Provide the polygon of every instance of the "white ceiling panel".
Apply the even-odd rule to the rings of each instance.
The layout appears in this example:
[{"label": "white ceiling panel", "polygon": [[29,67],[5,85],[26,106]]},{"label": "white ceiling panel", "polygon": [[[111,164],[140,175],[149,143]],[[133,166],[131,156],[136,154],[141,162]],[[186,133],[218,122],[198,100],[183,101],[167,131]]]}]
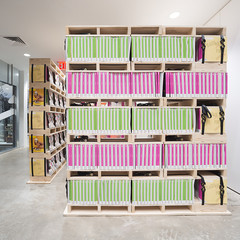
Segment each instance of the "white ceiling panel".
[{"label": "white ceiling panel", "polygon": [[[33,57],[49,57],[56,61],[65,59],[63,47],[66,24],[67,25],[141,25],[201,25],[205,22],[229,0],[204,0],[200,1],[196,0],[105,0],[43,0],[39,1],[33,0],[0,0],[0,36],[19,36],[26,42],[27,46],[23,47],[14,47],[5,40],[0,37],[0,59],[12,64],[21,70],[27,69],[28,65],[28,59],[22,55],[27,52]],[[176,19],[170,19],[169,14],[176,11],[180,11],[180,16]]]}]

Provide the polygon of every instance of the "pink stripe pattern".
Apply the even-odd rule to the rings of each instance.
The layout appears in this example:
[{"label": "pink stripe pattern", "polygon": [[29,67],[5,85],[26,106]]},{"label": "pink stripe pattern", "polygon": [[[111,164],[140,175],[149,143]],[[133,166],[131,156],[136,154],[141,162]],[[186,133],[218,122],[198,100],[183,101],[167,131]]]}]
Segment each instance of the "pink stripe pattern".
[{"label": "pink stripe pattern", "polygon": [[227,97],[228,85],[227,81],[228,79],[227,73],[223,73],[217,72],[213,73],[193,72],[192,73],[186,72],[180,72],[182,73],[174,72],[165,72],[166,97],[214,97],[218,98]]},{"label": "pink stripe pattern", "polygon": [[168,169],[223,169],[227,167],[226,158],[227,160],[226,151],[226,144],[164,144],[164,163],[165,163],[164,167]]}]

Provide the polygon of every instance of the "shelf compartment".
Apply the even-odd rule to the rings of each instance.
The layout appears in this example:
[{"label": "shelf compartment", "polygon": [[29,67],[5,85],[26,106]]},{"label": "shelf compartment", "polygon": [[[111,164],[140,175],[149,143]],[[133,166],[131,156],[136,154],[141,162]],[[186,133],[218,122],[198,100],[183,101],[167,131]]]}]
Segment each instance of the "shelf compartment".
[{"label": "shelf compartment", "polygon": [[183,106],[187,107],[189,106],[191,107],[195,107],[196,105],[196,100],[192,98],[177,98],[171,97],[173,98],[164,98],[165,102],[164,106],[168,107],[169,106],[174,106],[179,107],[177,106],[181,107]]},{"label": "shelf compartment", "polygon": [[104,27],[99,27],[100,31],[99,34],[102,35],[130,35],[130,31],[129,27],[125,26],[102,26]]},{"label": "shelf compartment", "polygon": [[76,63],[70,62],[69,61],[66,65],[66,70],[69,71],[96,71],[97,69],[97,63],[80,63],[74,62]]},{"label": "shelf compartment", "polygon": [[144,142],[148,143],[152,142],[150,143],[158,143],[158,142],[160,143],[164,141],[164,135],[158,134],[159,135],[147,134],[134,134],[132,135],[133,139],[133,142],[138,143],[144,143]]},{"label": "shelf compartment", "polygon": [[98,28],[93,26],[67,26],[66,29],[66,35],[85,35],[89,34],[92,35],[92,34],[96,35],[98,32]]},{"label": "shelf compartment", "polygon": [[162,33],[162,27],[160,26],[134,26],[132,27],[131,28],[131,35],[161,35]]},{"label": "shelf compartment", "polygon": [[45,158],[49,159],[51,158],[61,151],[66,147],[66,143],[63,144],[54,150],[52,152],[48,151],[45,153],[33,153],[29,152],[29,158]]},{"label": "shelf compartment", "polygon": [[192,36],[190,35],[195,35],[195,28],[193,27],[179,27],[169,26],[165,26],[163,29],[163,34],[166,35],[188,35]]},{"label": "shelf compartment", "polygon": [[218,63],[206,63],[202,64],[201,62],[195,62],[195,66],[193,70],[196,72],[226,72],[227,70],[227,64],[225,63],[222,64]]},{"label": "shelf compartment", "polygon": [[64,98],[66,98],[66,95],[64,91],[63,91],[57,86],[52,83],[48,82],[44,83],[45,82],[29,82],[29,89],[32,88],[41,89],[45,88],[48,89],[61,96]]},{"label": "shelf compartment", "polygon": [[174,143],[172,144],[181,143],[189,143],[193,142],[193,135],[191,134],[182,134],[172,135],[166,134],[165,137],[165,143]]},{"label": "shelf compartment", "polygon": [[81,62],[68,62],[67,65],[67,71],[75,71],[73,72],[80,71],[91,71],[89,72],[96,71],[129,71],[130,69],[130,62],[120,63],[116,62],[118,63],[110,62],[112,63],[104,62],[93,63]]},{"label": "shelf compartment", "polygon": [[217,99],[218,98],[204,98],[206,99],[202,98],[204,99],[197,99],[197,106],[202,106],[203,104],[207,106],[221,106],[225,107],[226,105],[226,100],[225,98],[221,98]]},{"label": "shelf compartment", "polygon": [[166,169],[165,167],[164,172],[164,178],[174,177],[176,176],[180,178],[183,177],[185,178],[187,176],[192,176],[190,177],[196,178],[197,176],[197,170],[195,169]]},{"label": "shelf compartment", "polygon": [[149,71],[155,71],[160,72],[158,71],[163,71],[164,68],[163,63],[157,63],[159,62],[154,63],[148,62],[131,62],[132,66],[131,64],[131,70],[134,71],[142,71],[140,72]]},{"label": "shelf compartment", "polygon": [[102,71],[126,71],[130,70],[130,62],[128,63],[100,63],[99,66],[99,70]]},{"label": "shelf compartment", "polygon": [[202,135],[200,132],[198,133],[193,134],[193,142],[196,143],[225,143],[227,142],[227,138],[226,134],[221,135],[219,134],[206,134]]},{"label": "shelf compartment", "polygon": [[165,65],[164,70],[167,71],[193,71],[194,67],[194,63],[184,63],[180,62],[182,63],[165,63]]},{"label": "shelf compartment", "polygon": [[43,134],[47,135],[51,135],[56,134],[62,132],[66,130],[66,126],[61,126],[63,127],[58,127],[51,129],[47,128],[49,129],[41,130],[33,130],[29,129],[29,134],[35,135],[38,136],[42,136]]},{"label": "shelf compartment", "polygon": [[196,27],[196,35],[226,35],[226,28],[224,27]]}]

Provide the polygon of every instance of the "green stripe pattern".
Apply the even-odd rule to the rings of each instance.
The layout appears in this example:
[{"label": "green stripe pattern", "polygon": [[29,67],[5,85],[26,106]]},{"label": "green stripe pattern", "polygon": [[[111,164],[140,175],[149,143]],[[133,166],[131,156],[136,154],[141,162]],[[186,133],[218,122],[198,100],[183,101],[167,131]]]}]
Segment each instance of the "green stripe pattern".
[{"label": "green stripe pattern", "polygon": [[[77,134],[89,134],[93,133],[114,134],[126,134],[131,133],[130,125],[131,113],[131,108],[113,108],[109,107],[107,108],[71,108],[67,110],[67,121],[68,133]],[[192,108],[132,108],[132,133],[136,134],[143,133],[149,134],[172,133],[191,133],[195,131],[195,110]]]},{"label": "green stripe pattern", "polygon": [[132,132],[135,133],[161,133],[162,131],[162,109],[160,108],[133,108],[132,111]]},{"label": "green stripe pattern", "polygon": [[129,180],[99,180],[98,183],[98,195],[99,203],[103,205],[129,205],[131,201],[130,197],[131,189],[131,181]]},{"label": "green stripe pattern", "polygon": [[128,36],[90,36],[86,35],[84,36],[66,36],[66,61],[85,61],[92,62],[99,61],[116,62],[120,62],[129,61],[130,53],[130,48],[131,38]]},{"label": "green stripe pattern", "polygon": [[67,110],[67,117],[68,121],[67,125],[68,129],[68,133],[73,134],[78,134],[105,133],[109,134],[111,133],[116,134],[131,133],[130,124],[130,108],[113,108],[109,107],[107,108],[71,108]]},{"label": "green stripe pattern", "polygon": [[82,205],[92,204],[96,204],[98,203],[97,182],[96,180],[69,180],[68,183],[68,203]]},{"label": "green stripe pattern", "polygon": [[163,133],[191,133],[195,131],[195,110],[191,108],[163,108],[162,117],[163,129]]},{"label": "green stripe pattern", "polygon": [[132,46],[131,51],[132,57],[132,61],[155,61],[176,62],[180,61],[185,62],[194,62],[195,58],[195,38],[190,36],[132,36],[132,40],[131,44]]},{"label": "green stripe pattern", "polygon": [[67,125],[68,129],[68,133],[76,134],[87,133],[96,133],[97,131],[97,119],[98,113],[97,115],[98,110],[95,108],[71,108],[67,110],[67,117],[68,121]]},{"label": "green stripe pattern", "polygon": [[194,179],[175,179],[155,180],[151,180],[132,180],[132,204],[137,205],[157,205],[161,204],[168,205],[172,205],[181,204],[179,205],[188,204],[193,204],[194,200]]},{"label": "green stripe pattern", "polygon": [[99,133],[125,133],[129,133],[131,132],[130,127],[130,108],[111,108],[107,107],[109,108],[99,108],[98,111],[98,120],[99,118],[98,125],[98,129]]}]

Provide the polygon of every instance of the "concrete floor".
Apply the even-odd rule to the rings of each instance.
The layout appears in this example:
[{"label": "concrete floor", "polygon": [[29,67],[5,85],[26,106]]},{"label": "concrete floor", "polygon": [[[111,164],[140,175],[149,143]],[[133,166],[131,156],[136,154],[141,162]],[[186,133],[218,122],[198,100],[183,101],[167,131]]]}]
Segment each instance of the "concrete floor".
[{"label": "concrete floor", "polygon": [[233,216],[189,216],[185,216],[123,217],[100,217],[70,218],[63,217],[63,212],[66,205],[65,188],[66,168],[63,169],[50,185],[35,185],[27,184],[29,167],[28,166],[28,149],[20,149],[0,155],[0,240],[11,239],[32,240],[45,239],[69,239],[87,240],[104,239],[127,239],[176,240],[195,239],[193,240],[225,239],[229,240],[236,239],[240,239],[240,196],[228,190],[229,208]]}]

